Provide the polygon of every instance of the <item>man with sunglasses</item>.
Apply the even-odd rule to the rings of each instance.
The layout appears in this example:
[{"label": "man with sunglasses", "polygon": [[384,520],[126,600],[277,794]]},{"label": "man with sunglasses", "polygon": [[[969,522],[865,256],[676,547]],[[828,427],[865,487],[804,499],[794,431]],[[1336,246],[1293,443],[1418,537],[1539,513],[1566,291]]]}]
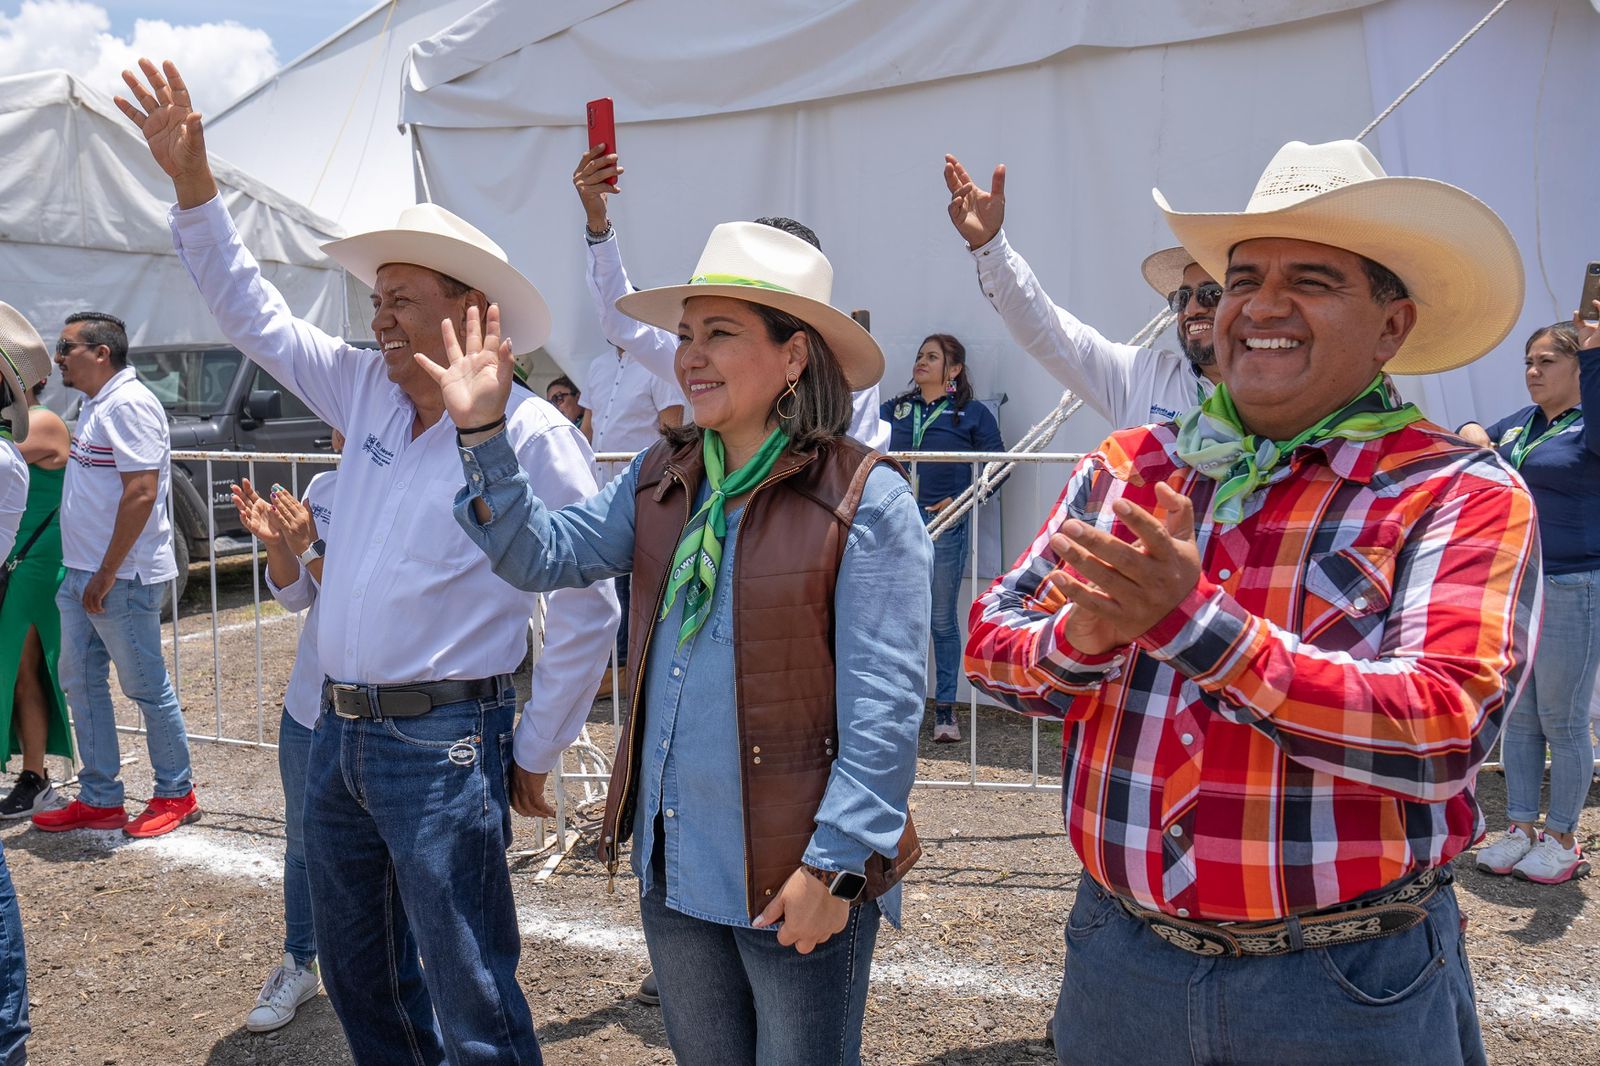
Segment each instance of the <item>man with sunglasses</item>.
[{"label": "man with sunglasses", "polygon": [[[35,814],[32,824],[45,831],[119,828],[134,838],[160,836],[199,818],[184,720],[162,656],[159,613],[165,584],[176,576],[173,534],[167,508],[170,474],[170,437],[165,409],[127,363],[128,338],[123,321],[104,312],[86,311],[68,316],[55,352],[63,384],[86,394],[71,445],[60,507],[63,577],[56,599],[61,619],[60,679],[71,707],[81,760],[78,797],[67,807]],[[130,822],[125,811],[116,719],[109,688],[109,668],[114,664],[123,693],[138,705],[146,728],[154,792],[146,810]]]},{"label": "man with sunglasses", "polygon": [[1182,247],[1166,248],[1145,258],[1141,269],[1146,280],[1166,301],[1177,318],[1178,339],[1183,354],[1113,342],[1050,300],[1024,259],[1008,243],[1003,232],[1005,164],[995,167],[990,190],[979,188],[956,157],[946,155],[944,177],[951,196],[947,209],[953,225],[966,241],[976,264],[980,289],[1000,315],[1013,339],[1063,384],[1116,428],[1173,420],[1209,396],[1217,380],[1212,335],[1214,311],[1223,291]]}]

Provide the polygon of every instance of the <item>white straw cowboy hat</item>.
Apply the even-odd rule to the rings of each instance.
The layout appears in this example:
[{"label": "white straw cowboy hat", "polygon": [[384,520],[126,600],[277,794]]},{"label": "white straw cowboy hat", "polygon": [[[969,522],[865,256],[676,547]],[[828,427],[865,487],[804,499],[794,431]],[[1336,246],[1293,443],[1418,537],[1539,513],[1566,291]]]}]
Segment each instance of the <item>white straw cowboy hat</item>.
[{"label": "white straw cowboy hat", "polygon": [[1160,250],[1147,256],[1141,265],[1141,272],[1149,285],[1165,300],[1183,284],[1183,274],[1189,265],[1196,262],[1195,257],[1184,248],[1180,246]]},{"label": "white straw cowboy hat", "polygon": [[830,306],[833,268],[821,251],[806,241],[762,222],[730,222],[715,226],[688,283],[633,292],[619,298],[614,305],[619,311],[647,324],[671,331],[678,329],[685,300],[697,296],[726,296],[776,308],[806,322],[827,342],[853,392],[870,387],[882,378],[885,357],[874,338],[848,315]]},{"label": "white straw cowboy hat", "polygon": [[8,304],[0,303],[0,376],[11,391],[12,401],[0,410],[0,417],[11,424],[13,441],[20,443],[27,438],[29,426],[29,390],[49,377],[51,363],[48,349],[38,333],[22,314]]},{"label": "white straw cowboy hat", "polygon": [[379,267],[392,263],[412,264],[436,271],[481,291],[499,306],[502,336],[510,339],[517,352],[531,352],[546,343],[552,325],[548,305],[536,286],[513,266],[500,246],[467,222],[437,204],[425,203],[403,209],[394,228],[366,232],[323,245],[323,250],[369,287],[374,287]]},{"label": "white straw cowboy hat", "polygon": [[1394,374],[1428,374],[1466,365],[1495,347],[1513,328],[1523,304],[1524,276],[1521,258],[1511,233],[1494,211],[1464,190],[1440,181],[1419,177],[1387,176],[1372,154],[1358,142],[1346,140],[1314,145],[1291,141],[1277,152],[1259,180],[1245,210],[1238,213],[1181,213],[1172,210],[1158,189],[1151,192],[1174,234],[1214,278],[1223,279],[1230,252],[1240,242],[1257,238],[1288,238],[1320,243],[1359,254],[1388,268],[1402,280],[1417,305],[1417,322],[1400,351],[1384,368]]}]

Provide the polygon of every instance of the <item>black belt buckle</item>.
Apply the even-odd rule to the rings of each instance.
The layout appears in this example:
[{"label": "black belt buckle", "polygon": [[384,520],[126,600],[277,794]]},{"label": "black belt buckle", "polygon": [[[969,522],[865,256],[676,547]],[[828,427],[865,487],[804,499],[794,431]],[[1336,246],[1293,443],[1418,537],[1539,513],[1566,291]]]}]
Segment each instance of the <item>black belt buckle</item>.
[{"label": "black belt buckle", "polygon": [[331,682],[329,686],[331,707],[335,714],[342,718],[348,719],[375,718],[369,692],[366,686],[347,683]]}]

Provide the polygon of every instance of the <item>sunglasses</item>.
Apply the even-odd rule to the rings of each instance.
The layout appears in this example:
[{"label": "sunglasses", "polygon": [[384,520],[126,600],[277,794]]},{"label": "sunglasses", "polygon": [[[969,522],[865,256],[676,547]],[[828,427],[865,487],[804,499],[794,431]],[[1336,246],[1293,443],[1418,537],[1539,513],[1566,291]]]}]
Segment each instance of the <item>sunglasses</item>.
[{"label": "sunglasses", "polygon": [[55,350],[57,356],[64,356],[76,348],[91,348],[96,347],[85,342],[69,340],[68,338],[63,337],[58,340]]},{"label": "sunglasses", "polygon": [[568,391],[551,392],[547,397],[547,401],[553,404],[562,402],[569,398],[573,398],[578,394]]},{"label": "sunglasses", "polygon": [[1182,286],[1168,295],[1168,305],[1173,314],[1182,314],[1192,296],[1203,309],[1214,309],[1220,300],[1223,290],[1219,283],[1207,282],[1196,287]]}]

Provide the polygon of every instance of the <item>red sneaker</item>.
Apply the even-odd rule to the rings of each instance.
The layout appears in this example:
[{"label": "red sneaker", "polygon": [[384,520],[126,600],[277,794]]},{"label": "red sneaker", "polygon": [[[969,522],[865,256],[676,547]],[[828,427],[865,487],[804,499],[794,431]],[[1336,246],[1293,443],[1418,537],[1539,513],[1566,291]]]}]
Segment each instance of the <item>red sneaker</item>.
[{"label": "red sneaker", "polygon": [[40,812],[32,817],[32,824],[42,831],[57,832],[86,828],[99,829],[115,829],[124,827],[129,819],[123,806],[109,807],[99,807],[86,804],[75,798],[68,806]]},{"label": "red sneaker", "polygon": [[170,832],[182,825],[199,820],[201,813],[193,789],[185,796],[173,798],[154,797],[143,812],[124,827],[124,833],[130,837],[145,838],[160,836]]}]

